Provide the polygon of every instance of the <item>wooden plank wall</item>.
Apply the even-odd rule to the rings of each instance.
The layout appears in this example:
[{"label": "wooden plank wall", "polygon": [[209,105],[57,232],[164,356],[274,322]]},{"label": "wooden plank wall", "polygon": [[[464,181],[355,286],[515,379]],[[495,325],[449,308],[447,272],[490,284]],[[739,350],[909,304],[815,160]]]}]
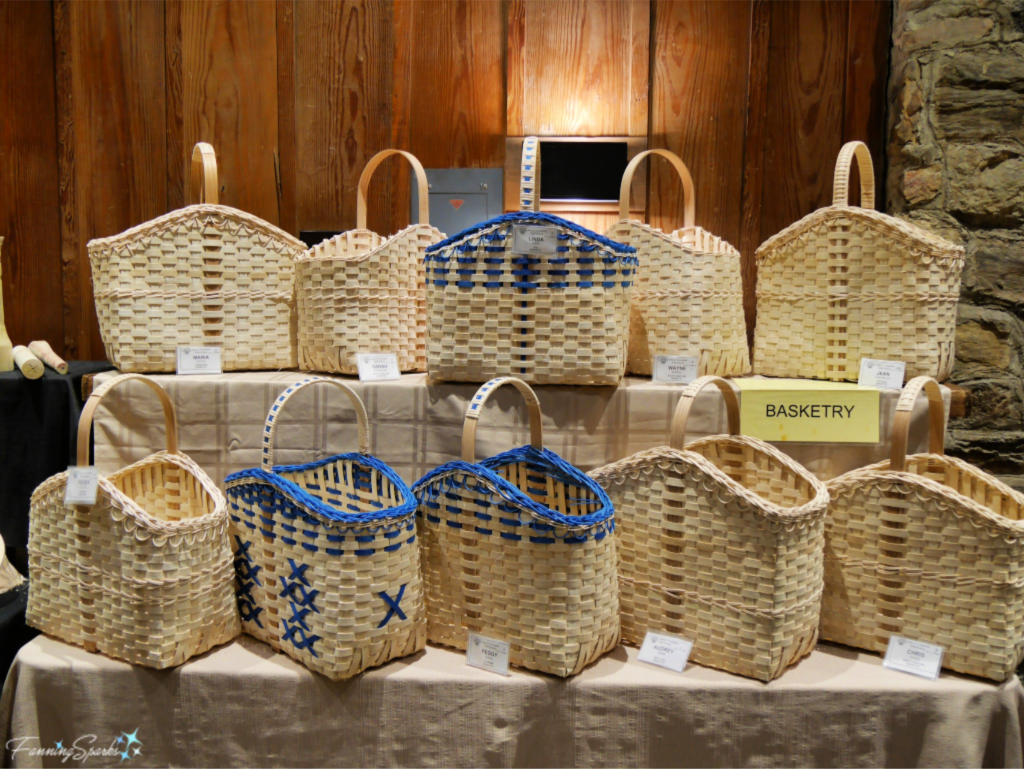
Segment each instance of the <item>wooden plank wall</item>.
[{"label": "wooden plank wall", "polygon": [[[6,327],[16,344],[43,337],[69,359],[103,358],[92,298],[86,244],[188,203],[188,162],[195,141],[211,142],[218,153],[221,203],[243,208],[289,231],[354,227],[355,190],[366,159],[389,145],[411,150],[428,167],[503,167],[507,135],[637,136],[681,155],[696,180],[698,223],[740,247],[746,259],[748,299],[752,299],[753,251],[762,240],[830,199],[833,160],[842,141],[865,139],[881,164],[891,7],[885,2],[768,0],[565,0],[478,2],[471,0],[277,0],[273,3],[110,0],[89,3],[0,1],[0,230]],[[408,168],[389,159],[370,185],[369,227],[391,232],[409,221]],[[648,214],[659,227],[678,227],[682,209],[677,182],[660,162],[649,173]]]}]

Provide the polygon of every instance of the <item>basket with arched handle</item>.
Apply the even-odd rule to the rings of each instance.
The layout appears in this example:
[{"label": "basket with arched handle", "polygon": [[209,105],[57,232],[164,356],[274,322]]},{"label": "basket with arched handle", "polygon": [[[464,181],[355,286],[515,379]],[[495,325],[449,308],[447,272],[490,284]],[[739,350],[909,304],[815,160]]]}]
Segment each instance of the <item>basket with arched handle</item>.
[{"label": "basket with arched handle", "polygon": [[[429,224],[429,192],[426,174],[418,159],[406,151],[390,149],[374,154],[362,172],[357,189],[356,228],[330,238],[304,252],[296,261],[296,282],[299,368],[306,371],[358,374],[357,357],[358,353],[395,353],[400,371],[425,371],[425,303],[423,279],[423,262],[425,249],[445,236]],[[367,228],[367,201],[370,179],[383,161],[397,154],[411,164],[418,191],[418,222],[386,238]]]},{"label": "basket with arched handle", "polygon": [[[391,468],[370,454],[366,411],[360,398],[348,385],[333,379],[311,377],[286,388],[271,407],[264,428],[261,467],[232,474],[225,481],[231,520],[231,539],[238,582],[238,605],[244,631],[333,680],[349,678],[367,668],[420,651],[426,642],[418,544],[415,529],[415,499],[408,487]],[[341,454],[301,465],[275,465],[273,459],[278,423],[290,399],[316,385],[342,391],[355,410],[358,429],[358,452]]]},{"label": "basket with arched handle", "polygon": [[[822,582],[823,527],[828,495],[824,485],[807,470],[765,442],[740,435],[738,396],[726,379],[706,375],[687,386],[674,412],[670,445],[644,451],[590,473],[604,488],[617,511],[620,601],[623,641],[640,645],[648,631],[676,633],[694,642],[690,660],[768,682],[811,651],[817,638]],[[729,433],[685,442],[687,419],[699,392],[711,385],[718,387],[726,408]]]},{"label": "basket with arched handle", "polygon": [[[695,198],[694,185],[688,169],[679,157],[667,150],[653,149],[639,153],[628,164],[621,182],[619,204],[620,220],[607,231],[607,236],[636,248],[639,264],[631,306],[628,373],[651,376],[656,356],[691,356],[698,358],[698,375],[734,376],[748,373],[750,368],[743,299],[740,253],[728,243],[695,225]],[[684,211],[682,227],[669,233],[630,218],[629,197],[635,170],[647,156],[664,158],[672,165],[682,182]]]},{"label": "basket with arched handle", "polygon": [[637,263],[635,249],[553,215],[540,212],[540,141],[534,136],[524,141],[519,200],[520,211],[492,218],[429,247],[426,254],[427,370],[432,379],[482,382],[509,375],[534,384],[615,385],[624,374],[628,344],[629,306]]},{"label": "basket with arched handle", "polygon": [[56,638],[136,664],[156,668],[175,666],[235,637],[240,631],[233,586],[234,574],[228,539],[228,516],[225,499],[211,479],[190,459],[178,450],[174,407],[167,393],[153,380],[133,373],[112,378],[96,388],[84,406],[78,426],[77,465],[88,466],[92,418],[104,395],[113,388],[137,380],[159,396],[165,417],[167,449],[99,479],[95,505],[68,505],[63,503],[69,474],[61,472],[42,483],[31,496],[29,554],[30,584],[27,623]]},{"label": "basket with arched handle", "polygon": [[[905,386],[899,400],[893,426],[891,459],[847,473],[827,483],[831,497],[826,528],[825,593],[822,606],[821,637],[872,651],[885,652],[892,634],[945,647],[942,667],[999,681],[1011,675],[1024,657],[1024,496],[984,471],[943,453],[945,417],[941,391],[934,378],[916,377]],[[906,456],[911,413],[922,392],[927,396],[929,415],[929,453]]]},{"label": "basket with arched handle", "polygon": [[[465,650],[469,632],[510,643],[510,664],[562,676],[574,675],[619,643],[619,627],[615,564],[613,509],[601,487],[543,446],[541,409],[535,393],[523,381],[506,376],[484,384],[472,399],[465,418],[461,461],[447,463],[428,474],[412,487],[418,502],[418,527],[422,540],[428,640]],[[486,401],[505,384],[517,388],[530,410],[530,444],[481,461],[476,460],[476,429]]]},{"label": "basket with arched handle", "polygon": [[194,148],[190,181],[192,205],[153,219],[115,236],[93,239],[88,245],[97,315],[107,358],[123,372],[175,372],[178,346],[222,347],[221,360],[224,371],[292,368],[297,364],[294,322],[294,258],[305,249],[300,241],[266,221],[218,203],[218,178],[214,150],[209,144],[200,143]]},{"label": "basket with arched handle", "polygon": [[[874,176],[870,154],[863,142],[849,142],[841,149],[835,170],[832,205],[821,208],[765,241],[757,250],[757,309],[754,345],[754,372],[762,375],[857,381],[862,358],[904,361],[908,378],[926,374],[942,381],[951,373],[954,361],[955,329],[964,249],[909,222],[875,210]],[[849,186],[851,167],[856,158],[861,183],[860,206],[850,205]]]}]

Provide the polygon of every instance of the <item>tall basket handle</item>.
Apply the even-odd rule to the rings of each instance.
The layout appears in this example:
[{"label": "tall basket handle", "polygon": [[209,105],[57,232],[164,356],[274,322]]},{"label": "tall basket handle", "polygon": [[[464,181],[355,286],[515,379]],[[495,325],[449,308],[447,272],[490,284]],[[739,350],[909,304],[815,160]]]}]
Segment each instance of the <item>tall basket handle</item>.
[{"label": "tall basket handle", "polygon": [[318,382],[332,385],[346,394],[356,412],[358,428],[358,453],[369,455],[368,419],[365,407],[359,396],[347,385],[337,380],[321,377],[310,377],[287,388],[277,399],[270,409],[264,427],[262,453],[262,469],[267,472],[272,472],[273,464],[274,438],[282,409],[291,397],[301,390]]},{"label": "tall basket handle", "polygon": [[200,142],[195,145],[192,155],[190,187],[190,203],[195,204],[218,204],[218,173],[215,153],[213,147],[209,143]]},{"label": "tall basket handle", "polygon": [[913,409],[917,399],[923,389],[928,397],[929,407],[929,453],[942,456],[944,452],[945,418],[944,405],[940,386],[934,378],[927,376],[921,376],[913,379],[903,388],[896,407],[892,436],[892,451],[889,470],[902,473],[905,469],[909,433]]},{"label": "tall basket handle", "polygon": [[677,155],[665,149],[656,148],[643,151],[634,157],[626,167],[620,186],[619,209],[619,220],[629,220],[629,205],[631,186],[634,173],[639,164],[649,155],[656,155],[667,159],[676,170],[683,184],[684,196],[684,228],[692,228],[695,224],[695,190],[691,175],[684,163]]},{"label": "tall basket handle", "polygon": [[143,375],[130,373],[117,376],[103,383],[93,391],[82,410],[78,426],[77,443],[77,465],[83,467],[89,465],[89,441],[95,411],[103,397],[112,389],[118,385],[131,380],[141,381],[154,391],[159,398],[164,412],[167,447],[167,453],[178,454],[176,418],[173,404],[167,392],[154,380]]},{"label": "tall basket handle", "polygon": [[685,443],[686,427],[689,414],[699,392],[709,384],[715,384],[723,394],[726,406],[729,435],[739,435],[739,403],[735,391],[730,383],[722,378],[710,375],[698,378],[686,387],[678,403],[672,419],[670,444],[673,449],[682,450]]},{"label": "tall basket handle", "polygon": [[875,180],[872,159],[868,148],[862,141],[850,141],[843,146],[838,157],[834,174],[833,197],[833,206],[849,206],[849,178],[853,157],[857,159],[860,175],[861,194],[860,207],[867,209],[875,209]]},{"label": "tall basket handle", "polygon": [[522,154],[520,188],[520,211],[540,211],[540,185],[541,181],[540,164],[540,140],[536,137],[527,137],[524,141]]},{"label": "tall basket handle", "polygon": [[511,377],[503,377],[494,379],[481,386],[472,399],[465,418],[462,446],[462,460],[469,463],[475,463],[476,435],[477,423],[484,405],[492,393],[504,385],[513,385],[523,397],[529,409],[531,441],[531,445],[538,450],[543,450],[542,412],[536,394],[526,383],[519,379]]},{"label": "tall basket handle", "polygon": [[407,159],[413,168],[417,180],[418,200],[418,224],[429,224],[429,185],[423,166],[415,156],[408,152],[396,149],[386,149],[376,154],[369,160],[360,177],[357,190],[357,200],[356,225],[357,229],[366,229],[367,219],[367,198],[371,177],[379,165],[387,158],[397,154]]}]

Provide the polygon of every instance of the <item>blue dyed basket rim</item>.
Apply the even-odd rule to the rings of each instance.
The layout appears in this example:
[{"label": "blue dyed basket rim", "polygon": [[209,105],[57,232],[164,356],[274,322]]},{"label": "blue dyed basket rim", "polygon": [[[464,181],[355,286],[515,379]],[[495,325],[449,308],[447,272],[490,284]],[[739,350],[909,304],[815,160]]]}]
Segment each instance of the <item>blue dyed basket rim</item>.
[{"label": "blue dyed basket rim", "polygon": [[[273,467],[273,472],[269,473],[259,468],[246,469],[229,475],[225,480],[225,484],[237,481],[258,481],[271,486],[284,495],[289,497],[298,505],[330,521],[345,524],[368,524],[408,516],[416,510],[417,502],[412,490],[389,466],[374,457],[358,453],[344,453],[310,463],[295,465],[279,465]],[[398,490],[406,501],[399,506],[363,513],[348,513],[332,507],[308,492],[294,482],[277,473],[302,472],[342,461],[348,461],[376,470],[386,477]]]},{"label": "blue dyed basket rim", "polygon": [[[446,463],[427,474],[412,487],[414,495],[427,487],[440,476],[458,472],[474,476],[492,485],[500,496],[550,524],[578,528],[592,527],[611,519],[614,514],[613,504],[601,486],[557,455],[545,448],[540,451],[528,445],[495,456],[476,463],[457,461]],[[558,480],[580,486],[594,493],[601,505],[597,511],[581,516],[568,516],[537,503],[492,469],[525,461],[541,462],[550,466],[545,472]]]},{"label": "blue dyed basket rim", "polygon": [[572,222],[550,214],[538,212],[515,212],[502,215],[473,226],[428,247],[425,253],[432,253],[466,239],[483,230],[505,223],[521,223],[525,222],[555,225],[572,231],[581,236],[594,241],[618,253],[627,254],[636,253],[636,249],[631,246],[619,243]]}]

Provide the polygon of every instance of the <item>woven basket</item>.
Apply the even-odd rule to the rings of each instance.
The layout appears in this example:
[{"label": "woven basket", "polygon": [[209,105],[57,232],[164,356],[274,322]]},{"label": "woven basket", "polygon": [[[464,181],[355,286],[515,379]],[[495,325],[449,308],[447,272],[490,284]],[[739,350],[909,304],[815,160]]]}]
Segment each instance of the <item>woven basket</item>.
[{"label": "woven basket", "polygon": [[[426,586],[428,640],[465,650],[468,632],[510,643],[510,664],[565,677],[575,674],[619,643],[613,508],[599,485],[543,447],[540,406],[533,391],[519,379],[499,378],[480,387],[466,414],[461,462],[451,462],[426,475],[412,488],[419,503],[417,518],[423,545],[423,568]],[[489,396],[503,384],[515,385],[529,406],[532,444],[479,462],[474,462],[476,422]]]},{"label": "woven basket", "polygon": [[174,408],[164,389],[146,377],[131,374],[115,377],[96,388],[83,409],[78,428],[77,466],[88,465],[92,417],[103,396],[117,385],[134,379],[143,382],[157,393],[163,406],[167,433],[167,449],[100,479],[95,506],[65,506],[66,472],[44,481],[33,493],[30,507],[28,624],[58,639],[153,669],[174,666],[236,637],[240,630],[233,588],[234,576],[227,534],[228,516],[224,497],[203,471],[178,449]]},{"label": "woven basket", "polygon": [[[825,486],[803,467],[763,441],[738,435],[739,411],[735,393],[724,379],[703,376],[686,388],[673,416],[671,446],[651,449],[590,473],[608,491],[619,523],[619,582],[623,641],[640,645],[648,631],[666,631],[693,641],[691,659],[699,663],[769,682],[812,650],[817,638],[822,582],[823,528],[828,496]],[[725,396],[730,434],[704,438],[683,446],[688,412],[700,389],[713,382]]]},{"label": "woven basket", "polygon": [[[987,474],[958,459],[943,456],[944,418],[941,390],[932,378],[920,377],[908,382],[899,400],[893,430],[891,460],[847,473],[827,483],[831,496],[826,530],[825,593],[822,606],[821,637],[872,651],[885,652],[891,634],[944,646],[943,668],[1003,681],[1024,658],[1024,496]],[[905,457],[913,405],[922,389],[928,394],[930,417],[930,453]]]},{"label": "woven basket", "polygon": [[[429,224],[429,193],[426,175],[420,162],[408,152],[393,149],[381,151],[370,160],[360,178],[357,197],[357,228],[333,237],[305,252],[296,261],[299,363],[301,370],[358,374],[356,353],[395,352],[401,371],[425,371],[426,321],[422,266],[425,249],[445,236]],[[384,159],[397,154],[409,160],[418,181],[419,222],[386,239],[366,228],[366,198],[372,174]]]},{"label": "woven basket", "polygon": [[[635,247],[639,262],[636,284],[632,298],[627,369],[629,373],[650,376],[653,371],[653,359],[659,355],[698,357],[698,375],[734,376],[748,373],[750,369],[747,335],[743,307],[742,278],[739,252],[727,242],[695,226],[694,186],[688,170],[677,156],[667,150],[655,149],[639,153],[628,165],[622,179],[619,202],[620,220],[606,232],[608,237]],[[635,169],[648,155],[664,157],[673,165],[682,180],[684,191],[684,227],[669,234],[629,218],[629,194]]]},{"label": "woven basket", "polygon": [[295,368],[296,362],[293,259],[306,248],[299,240],[258,218],[232,208],[217,205],[216,167],[212,146],[200,143],[194,149],[192,165],[192,198],[200,203],[180,209],[108,238],[91,240],[88,245],[98,320],[108,359],[123,372],[175,372],[177,346],[221,346],[223,370]]},{"label": "woven basket", "polygon": [[[351,388],[335,380],[312,377],[285,389],[270,409],[264,429],[262,467],[231,474],[226,480],[239,589],[237,595],[244,631],[333,680],[349,678],[364,670],[422,650],[426,642],[418,541],[415,534],[415,500],[407,485],[388,466],[369,455],[366,409]],[[341,454],[303,465],[273,466],[273,444],[281,410],[296,393],[317,382],[335,386],[347,395],[356,411],[359,431],[359,453]]]},{"label": "woven basket", "polygon": [[[862,358],[905,361],[907,378],[924,374],[945,380],[953,368],[955,326],[964,249],[905,221],[874,211],[874,176],[870,154],[862,142],[851,142],[843,147],[836,166],[833,205],[818,210],[769,239],[757,251],[757,320],[754,349],[754,371],[761,375],[857,381]],[[861,207],[849,206],[849,172],[854,155],[858,160],[861,182]]]},{"label": "woven basket", "polygon": [[[426,249],[426,296],[428,323],[427,369],[432,379],[480,382],[509,374],[535,384],[616,385],[624,375],[628,343],[629,306],[637,260],[633,248],[617,243],[570,222],[548,214],[529,211],[502,215],[466,230]],[[537,205],[539,167],[536,138],[524,143],[522,197],[524,206]],[[549,235],[546,253],[516,253],[516,230],[526,228]]]}]

